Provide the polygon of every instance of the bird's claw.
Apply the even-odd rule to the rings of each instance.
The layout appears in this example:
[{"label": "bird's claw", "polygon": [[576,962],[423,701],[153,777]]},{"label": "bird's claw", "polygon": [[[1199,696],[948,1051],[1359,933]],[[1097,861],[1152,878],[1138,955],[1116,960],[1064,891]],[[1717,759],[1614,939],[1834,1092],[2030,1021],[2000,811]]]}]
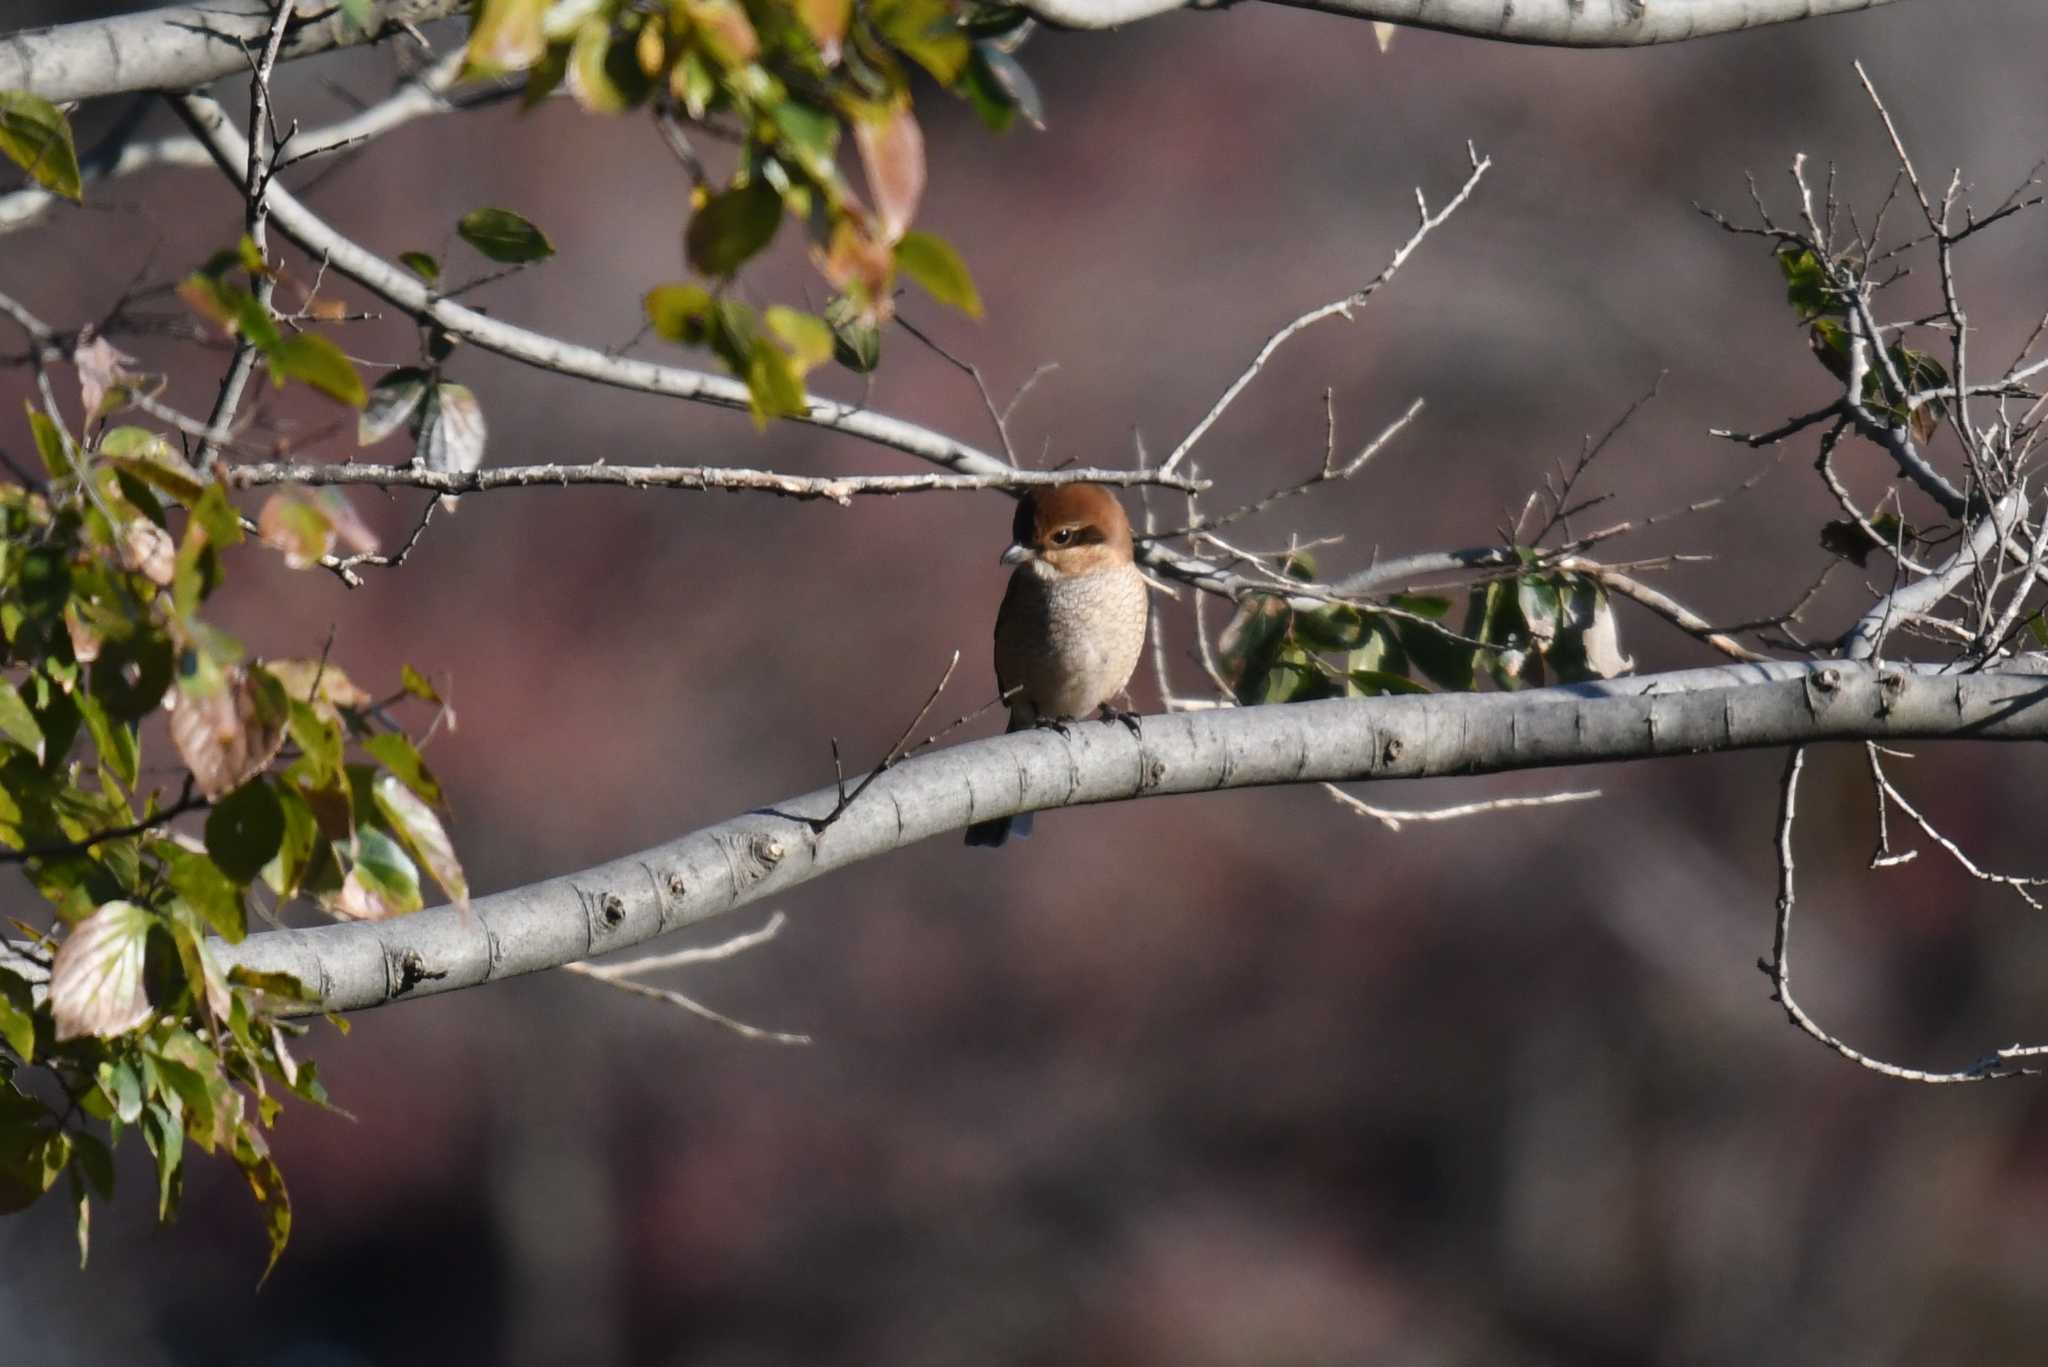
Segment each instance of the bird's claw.
[{"label": "bird's claw", "polygon": [[1066,723],[1055,717],[1041,715],[1033,719],[1033,724],[1036,729],[1051,730],[1060,735],[1062,739],[1071,739],[1071,731]]},{"label": "bird's claw", "polygon": [[1134,737],[1142,738],[1141,718],[1137,712],[1115,709],[1105,702],[1101,708],[1101,719],[1106,722],[1122,723]]}]

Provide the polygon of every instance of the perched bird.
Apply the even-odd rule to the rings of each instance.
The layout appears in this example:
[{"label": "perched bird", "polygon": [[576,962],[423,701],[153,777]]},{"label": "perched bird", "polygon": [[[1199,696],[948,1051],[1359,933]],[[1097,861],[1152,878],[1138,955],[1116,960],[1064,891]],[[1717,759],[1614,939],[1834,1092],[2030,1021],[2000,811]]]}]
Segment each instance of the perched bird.
[{"label": "perched bird", "polygon": [[[1134,563],[1131,525],[1119,500],[1099,484],[1080,483],[1036,488],[1017,504],[1010,545],[999,561],[1015,567],[997,617],[994,635],[994,660],[997,682],[1010,707],[1008,732],[1078,719],[1100,706],[1110,716],[1109,700],[1123,692],[1134,672],[1145,638],[1148,614],[1147,585]],[[965,832],[967,845],[1001,846],[1012,834],[1029,835],[1032,817],[1028,813],[976,823]]]}]

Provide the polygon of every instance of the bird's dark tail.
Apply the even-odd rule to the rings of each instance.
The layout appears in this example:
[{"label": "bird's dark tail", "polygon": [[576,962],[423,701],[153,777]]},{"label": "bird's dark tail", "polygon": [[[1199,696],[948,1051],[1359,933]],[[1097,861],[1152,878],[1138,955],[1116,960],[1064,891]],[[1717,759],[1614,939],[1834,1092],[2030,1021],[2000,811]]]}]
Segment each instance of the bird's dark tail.
[{"label": "bird's dark tail", "polygon": [[976,823],[967,828],[964,842],[970,846],[996,847],[1005,844],[1013,835],[1019,838],[1027,838],[1032,834],[1033,814],[1029,812]]},{"label": "bird's dark tail", "polygon": [[[965,844],[969,846],[998,847],[1006,843],[1013,835],[1019,838],[1029,838],[1033,827],[1033,813],[1027,812],[974,823],[968,827],[965,834]],[[1012,710],[1006,734],[1030,728],[1034,723],[1022,715],[1022,709]]]}]

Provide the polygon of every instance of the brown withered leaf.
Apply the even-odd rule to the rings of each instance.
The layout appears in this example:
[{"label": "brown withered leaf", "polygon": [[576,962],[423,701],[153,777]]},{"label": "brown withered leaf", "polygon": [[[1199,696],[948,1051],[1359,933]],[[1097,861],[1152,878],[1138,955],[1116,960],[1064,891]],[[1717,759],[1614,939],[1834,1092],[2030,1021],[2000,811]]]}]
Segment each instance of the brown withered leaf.
[{"label": "brown withered leaf", "polygon": [[67,602],[64,607],[63,618],[71,643],[75,660],[81,664],[90,664],[98,658],[103,641],[101,634],[83,620],[76,607],[75,602]]},{"label": "brown withered leaf", "polygon": [[833,228],[826,251],[811,248],[815,265],[835,288],[847,292],[858,304],[857,316],[863,321],[878,324],[886,323],[893,315],[891,292],[895,267],[893,251],[888,246],[875,242],[853,217],[841,219]]},{"label": "brown withered leaf", "polygon": [[173,703],[169,721],[170,736],[180,755],[193,774],[198,791],[211,800],[226,795],[268,766],[281,748],[285,737],[285,712],[278,683],[241,665],[230,672],[220,686],[207,693],[175,687],[167,696]]},{"label": "brown withered leaf", "polygon": [[146,517],[137,515],[121,525],[119,537],[120,558],[125,568],[140,573],[158,586],[168,586],[175,575],[176,545],[168,533]]},{"label": "brown withered leaf", "polygon": [[901,239],[914,219],[926,185],[926,160],[922,132],[907,102],[897,104],[880,118],[855,118],[854,133],[879,222],[881,242],[891,246]]},{"label": "brown withered leaf", "polygon": [[335,664],[314,659],[284,659],[264,662],[261,667],[280,683],[290,698],[311,704],[324,720],[338,720],[337,708],[359,710],[368,707],[373,700],[370,694],[355,683]]},{"label": "brown withered leaf", "polygon": [[133,377],[127,369],[136,359],[118,350],[87,325],[80,330],[72,358],[79,375],[82,404],[89,417],[99,415],[109,392],[125,386]]}]

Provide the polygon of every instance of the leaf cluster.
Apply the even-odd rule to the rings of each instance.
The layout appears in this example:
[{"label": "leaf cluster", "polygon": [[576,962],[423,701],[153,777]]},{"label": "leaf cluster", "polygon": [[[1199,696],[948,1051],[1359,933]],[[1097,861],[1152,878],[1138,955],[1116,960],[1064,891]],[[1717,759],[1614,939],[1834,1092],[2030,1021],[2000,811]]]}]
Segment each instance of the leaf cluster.
[{"label": "leaf cluster", "polygon": [[[1631,666],[1619,650],[1615,618],[1604,586],[1584,574],[1546,567],[1537,552],[1523,549],[1521,572],[1473,586],[1468,593],[1461,627],[1447,626],[1455,601],[1442,595],[1398,595],[1377,606],[1333,603],[1309,610],[1292,604],[1282,591],[1245,597],[1218,642],[1218,670],[1240,705],[1448,690],[1472,691],[1488,678],[1498,688],[1511,689],[1615,676]],[[1312,580],[1313,562],[1297,554],[1288,572]]]},{"label": "leaf cluster", "polygon": [[[666,339],[707,349],[747,387],[757,423],[803,411],[805,374],[828,358],[861,372],[874,368],[899,279],[912,279],[942,303],[979,317],[981,300],[959,255],[943,239],[912,227],[927,182],[923,134],[911,107],[914,69],[968,101],[992,128],[1043,120],[1038,93],[1014,55],[1029,19],[1015,8],[947,0],[481,0],[466,51],[470,75],[524,73],[529,103],[564,87],[587,109],[607,114],[651,106],[687,148],[686,126],[737,145],[730,177],[713,181],[691,151],[684,152],[695,182],[682,238],[683,256],[709,288],[684,281],[655,287],[644,300],[648,322]],[[727,296],[735,275],[770,246],[786,219],[804,226],[812,260],[835,294],[820,317],[782,306],[762,313]],[[855,147],[868,193],[859,194],[840,163],[845,142]]]},{"label": "leaf cluster", "polygon": [[[468,887],[444,825],[445,796],[414,741],[390,716],[408,698],[444,707],[432,685],[410,669],[392,697],[374,699],[328,659],[257,660],[203,614],[247,528],[219,472],[199,472],[165,437],[138,426],[103,426],[137,377],[95,377],[80,347],[89,422],[75,437],[56,414],[30,407],[26,419],[44,478],[0,481],[0,859],[17,866],[50,907],[41,921],[13,917],[0,945],[0,1211],[19,1209],[66,1182],[86,1251],[91,1200],[113,1194],[112,1148],[136,1131],[155,1160],[160,1217],[175,1213],[188,1145],[230,1158],[245,1175],[264,1214],[273,1263],[290,1232],[291,1206],[266,1138],[285,1092],[326,1104],[314,1065],[294,1059],[287,1041],[302,1029],[280,1016],[307,996],[292,979],[221,970],[211,944],[244,937],[252,914],[304,898],[341,917],[383,917],[418,909],[425,877],[462,905]],[[299,565],[346,519],[306,491],[286,491],[263,508],[260,532]],[[275,321],[221,269],[187,281],[252,335]],[[170,763],[145,764],[145,742],[169,745]],[[205,811],[197,834],[173,827],[175,817]],[[168,771],[174,793],[152,780]]]}]

